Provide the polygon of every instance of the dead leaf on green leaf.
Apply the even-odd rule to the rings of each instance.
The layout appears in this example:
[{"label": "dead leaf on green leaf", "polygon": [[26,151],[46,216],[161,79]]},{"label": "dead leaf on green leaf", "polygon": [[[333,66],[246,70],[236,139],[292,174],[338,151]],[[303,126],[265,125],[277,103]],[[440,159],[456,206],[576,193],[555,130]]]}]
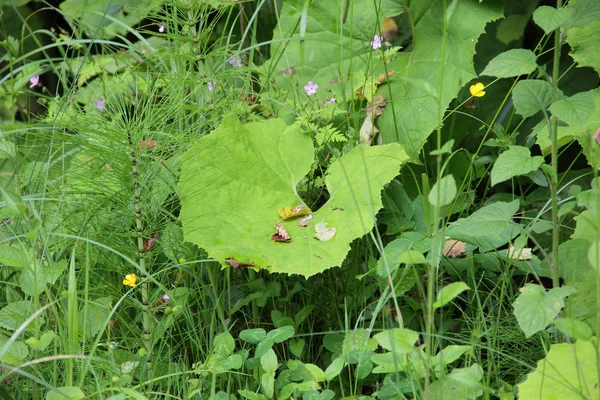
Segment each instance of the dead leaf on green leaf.
[{"label": "dead leaf on green leaf", "polygon": [[278,213],[284,220],[292,218],[301,217],[308,215],[312,212],[310,209],[304,205],[299,205],[295,207],[287,206],[279,209]]},{"label": "dead leaf on green leaf", "polygon": [[249,263],[240,262],[235,259],[236,258],[230,257],[225,259],[228,261],[226,261],[232,268],[245,267],[249,267],[254,266],[254,263],[253,262]]},{"label": "dead leaf on green leaf", "polygon": [[308,226],[308,221],[312,219],[312,214],[309,214],[309,215],[299,221],[298,221],[297,225],[301,227],[305,227]]},{"label": "dead leaf on green leaf", "polygon": [[286,242],[288,243],[292,241],[291,237],[290,237],[285,228],[279,221],[276,226],[276,233],[272,236],[272,240],[276,242]]},{"label": "dead leaf on green leaf", "polygon": [[515,249],[515,247],[511,244],[509,244],[507,253],[509,258],[516,260],[530,260],[533,258],[532,249],[530,248]]},{"label": "dead leaf on green leaf", "polygon": [[360,143],[366,145],[371,145],[373,139],[380,131],[374,126],[375,119],[381,115],[387,103],[384,97],[380,95],[374,96],[374,97],[372,102],[367,104],[366,111],[366,117],[360,130]]},{"label": "dead leaf on green leaf", "polygon": [[327,222],[324,221],[315,225],[315,229],[316,233],[315,232],[314,237],[322,241],[328,241],[334,237],[336,233],[336,229],[335,227],[327,228]]},{"label": "dead leaf on green leaf", "polygon": [[444,246],[443,255],[450,258],[457,258],[463,256],[466,252],[466,243],[458,240],[447,239]]}]

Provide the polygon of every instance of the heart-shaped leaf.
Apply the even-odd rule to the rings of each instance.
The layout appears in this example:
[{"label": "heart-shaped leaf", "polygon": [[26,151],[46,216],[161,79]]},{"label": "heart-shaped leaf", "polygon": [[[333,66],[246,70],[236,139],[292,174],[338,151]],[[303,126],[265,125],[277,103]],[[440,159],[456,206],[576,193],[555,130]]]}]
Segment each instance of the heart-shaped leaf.
[{"label": "heart-shaped leaf", "polygon": [[[210,256],[226,265],[227,259],[276,272],[309,276],[341,264],[350,248],[350,242],[369,232],[374,225],[374,216],[382,206],[380,190],[398,174],[400,167],[408,158],[399,144],[370,147],[360,145],[338,159],[329,169],[325,181],[331,198],[320,209],[312,212],[313,218],[306,221],[308,226],[298,226],[296,219],[282,220],[278,210],[306,203],[297,194],[297,186],[309,171],[314,159],[314,150],[311,138],[296,127],[289,127],[281,120],[275,119],[242,125],[235,117],[228,117],[215,132],[198,140],[183,157],[182,173],[179,188],[182,204],[180,218],[182,222],[185,239],[205,249]],[[336,228],[335,235],[325,240],[313,237],[316,223],[327,222],[327,226]],[[292,241],[282,242],[273,239],[278,223],[284,228]]]}]

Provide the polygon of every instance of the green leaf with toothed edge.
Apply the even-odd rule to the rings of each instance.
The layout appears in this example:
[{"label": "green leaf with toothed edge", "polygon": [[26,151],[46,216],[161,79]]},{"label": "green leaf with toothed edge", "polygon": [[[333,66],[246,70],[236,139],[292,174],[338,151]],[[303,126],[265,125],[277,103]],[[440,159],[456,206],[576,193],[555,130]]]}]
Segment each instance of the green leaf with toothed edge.
[{"label": "green leaf with toothed edge", "polygon": [[[325,181],[331,198],[318,210],[314,210],[306,227],[297,226],[298,219],[281,219],[277,210],[287,206],[303,205],[304,201],[297,194],[296,187],[309,171],[314,159],[313,141],[296,127],[288,126],[279,118],[242,125],[235,116],[229,116],[215,132],[196,141],[182,158],[182,174],[179,187],[182,204],[180,216],[185,239],[205,249],[211,257],[227,265],[227,258],[249,266],[267,269],[271,272],[298,274],[308,277],[341,264],[350,248],[350,243],[370,231],[374,225],[374,216],[382,206],[381,189],[399,173],[401,165],[409,159],[399,144],[369,147],[360,145],[342,156],[330,166]],[[322,241],[315,238],[315,224],[327,221],[327,227],[336,228],[336,233],[330,240]],[[277,242],[272,239],[279,222],[291,238],[291,242]]]}]

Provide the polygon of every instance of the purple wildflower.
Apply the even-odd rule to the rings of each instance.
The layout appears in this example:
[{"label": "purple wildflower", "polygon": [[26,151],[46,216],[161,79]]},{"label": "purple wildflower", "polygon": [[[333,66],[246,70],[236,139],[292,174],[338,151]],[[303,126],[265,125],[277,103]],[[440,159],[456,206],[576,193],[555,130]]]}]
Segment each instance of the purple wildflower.
[{"label": "purple wildflower", "polygon": [[160,25],[158,30],[160,33],[164,33],[165,31],[165,21],[162,21]]},{"label": "purple wildflower", "polygon": [[241,67],[242,65],[241,59],[238,58],[234,56],[232,56],[228,59],[228,63],[236,67]]},{"label": "purple wildflower", "polygon": [[311,81],[310,80],[306,86],[304,86],[304,90],[305,89],[307,95],[310,96],[316,93],[316,91],[318,87],[319,86]]},{"label": "purple wildflower", "polygon": [[381,43],[382,38],[381,36],[375,35],[373,41],[370,43],[372,47],[374,50],[378,49],[382,47],[382,41]]},{"label": "purple wildflower", "polygon": [[100,112],[102,112],[104,111],[105,103],[105,99],[103,98],[99,98],[101,99],[96,100],[94,104],[95,108]]},{"label": "purple wildflower", "polygon": [[215,90],[217,83],[217,82],[213,80],[214,81],[211,81],[207,82],[208,90],[211,91]]},{"label": "purple wildflower", "polygon": [[29,82],[31,83],[30,88],[33,88],[39,84],[40,77],[38,76],[34,76],[30,78]]}]

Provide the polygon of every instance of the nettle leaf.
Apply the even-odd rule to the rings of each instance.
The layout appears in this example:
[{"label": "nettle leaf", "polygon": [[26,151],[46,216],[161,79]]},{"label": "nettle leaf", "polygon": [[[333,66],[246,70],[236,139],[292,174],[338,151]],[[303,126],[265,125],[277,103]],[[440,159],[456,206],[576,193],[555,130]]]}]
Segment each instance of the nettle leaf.
[{"label": "nettle leaf", "polygon": [[516,111],[524,117],[528,117],[532,116],[538,112],[546,109],[551,104],[552,98],[551,88],[548,82],[540,80],[533,80],[530,79],[519,81],[515,86],[512,93],[514,104]]},{"label": "nettle leaf", "polygon": [[564,121],[570,125],[583,124],[588,120],[595,110],[594,98],[592,92],[582,92],[567,98],[559,100],[552,104],[549,108],[553,115],[563,121]]},{"label": "nettle leaf", "polygon": [[520,327],[524,332],[526,337],[530,337],[534,334],[544,329],[553,322],[560,311],[565,305],[565,298],[574,293],[576,289],[566,286],[554,288],[546,292],[544,287],[532,284],[528,284],[519,290],[521,293],[513,304],[514,308],[514,314]]},{"label": "nettle leaf", "polygon": [[534,22],[543,29],[546,34],[550,34],[553,31],[567,22],[571,16],[572,9],[568,8],[561,8],[557,9],[553,7],[549,6],[540,6],[534,11],[533,16]]},{"label": "nettle leaf", "polygon": [[[600,112],[592,112],[590,117],[583,123],[574,123],[567,126],[558,126],[558,145],[561,147],[572,142],[573,140],[577,140],[581,146],[589,164],[593,167],[600,168],[600,152],[597,150],[600,145],[600,138],[596,138],[595,135],[600,125]],[[548,155],[551,151],[551,143],[546,122],[542,120],[533,130],[537,135],[536,144],[539,145],[544,156]],[[594,110],[600,110],[600,89],[595,89],[588,92],[592,96]]]},{"label": "nettle leaf", "polygon": [[499,202],[482,207],[467,218],[461,218],[455,222],[453,222],[447,230],[446,235],[453,239],[459,240],[479,246],[482,252],[495,249],[505,244],[516,236],[521,231],[521,226],[513,221],[513,216],[519,209],[519,200],[515,200],[509,203]]},{"label": "nettle leaf", "polygon": [[[483,34],[487,23],[503,17],[502,7],[496,2],[479,3],[473,0],[455,2],[452,12],[448,16],[441,0],[410,2],[410,11],[407,15],[414,25],[413,36],[413,53],[403,52],[388,68],[397,72],[394,78],[388,85],[381,85],[377,93],[387,97],[393,92],[394,96],[388,99],[388,104],[382,115],[378,120],[378,126],[382,133],[384,143],[400,142],[410,156],[417,154],[426,140],[439,124],[448,105],[466,83],[476,77],[473,64],[473,57],[478,37]],[[442,81],[441,93],[432,92],[429,87],[438,91]],[[443,25],[446,17],[448,25]],[[444,45],[446,51],[440,51]]]},{"label": "nettle leaf", "polygon": [[[398,144],[370,147],[358,146],[338,159],[329,169],[325,180],[330,196],[329,201],[318,210],[312,212],[313,218],[307,221],[307,226],[298,226],[297,220],[282,220],[278,212],[282,208],[305,203],[297,194],[296,187],[309,171],[314,158],[314,150],[311,138],[295,127],[287,126],[280,118],[243,125],[232,115],[213,133],[198,140],[183,157],[179,192],[182,200],[181,217],[185,239],[205,249],[211,257],[225,264],[227,259],[276,272],[301,275],[308,277],[341,264],[350,248],[350,242],[370,231],[374,225],[374,216],[381,207],[381,189],[398,174],[400,166],[409,158]],[[327,222],[327,229],[335,227],[335,235],[324,241],[314,237],[316,223]],[[291,242],[277,242],[272,239],[277,224],[282,224],[290,238]]]},{"label": "nettle leaf", "polygon": [[585,398],[597,399],[598,376],[597,363],[597,338],[590,341],[579,340],[574,343],[568,343],[552,344],[546,357],[538,362],[536,370],[528,374],[527,380],[517,385],[520,399],[546,399],[577,400]]},{"label": "nettle leaf", "polygon": [[528,148],[521,146],[509,146],[509,149],[500,154],[493,167],[491,173],[491,182],[492,186],[510,179],[516,176],[525,175],[538,169],[544,162],[544,158],[540,156],[532,157]]},{"label": "nettle leaf", "polygon": [[481,75],[491,76],[503,78],[513,77],[531,73],[536,70],[537,66],[535,54],[531,50],[521,49],[511,49],[500,54],[492,59],[484,70]]},{"label": "nettle leaf", "polygon": [[581,68],[586,66],[594,68],[600,74],[600,55],[597,49],[597,45],[600,41],[600,0],[579,0],[569,2],[569,8],[573,8],[572,17],[569,23],[574,26],[567,30],[566,40],[571,47],[570,56],[578,63]]}]

